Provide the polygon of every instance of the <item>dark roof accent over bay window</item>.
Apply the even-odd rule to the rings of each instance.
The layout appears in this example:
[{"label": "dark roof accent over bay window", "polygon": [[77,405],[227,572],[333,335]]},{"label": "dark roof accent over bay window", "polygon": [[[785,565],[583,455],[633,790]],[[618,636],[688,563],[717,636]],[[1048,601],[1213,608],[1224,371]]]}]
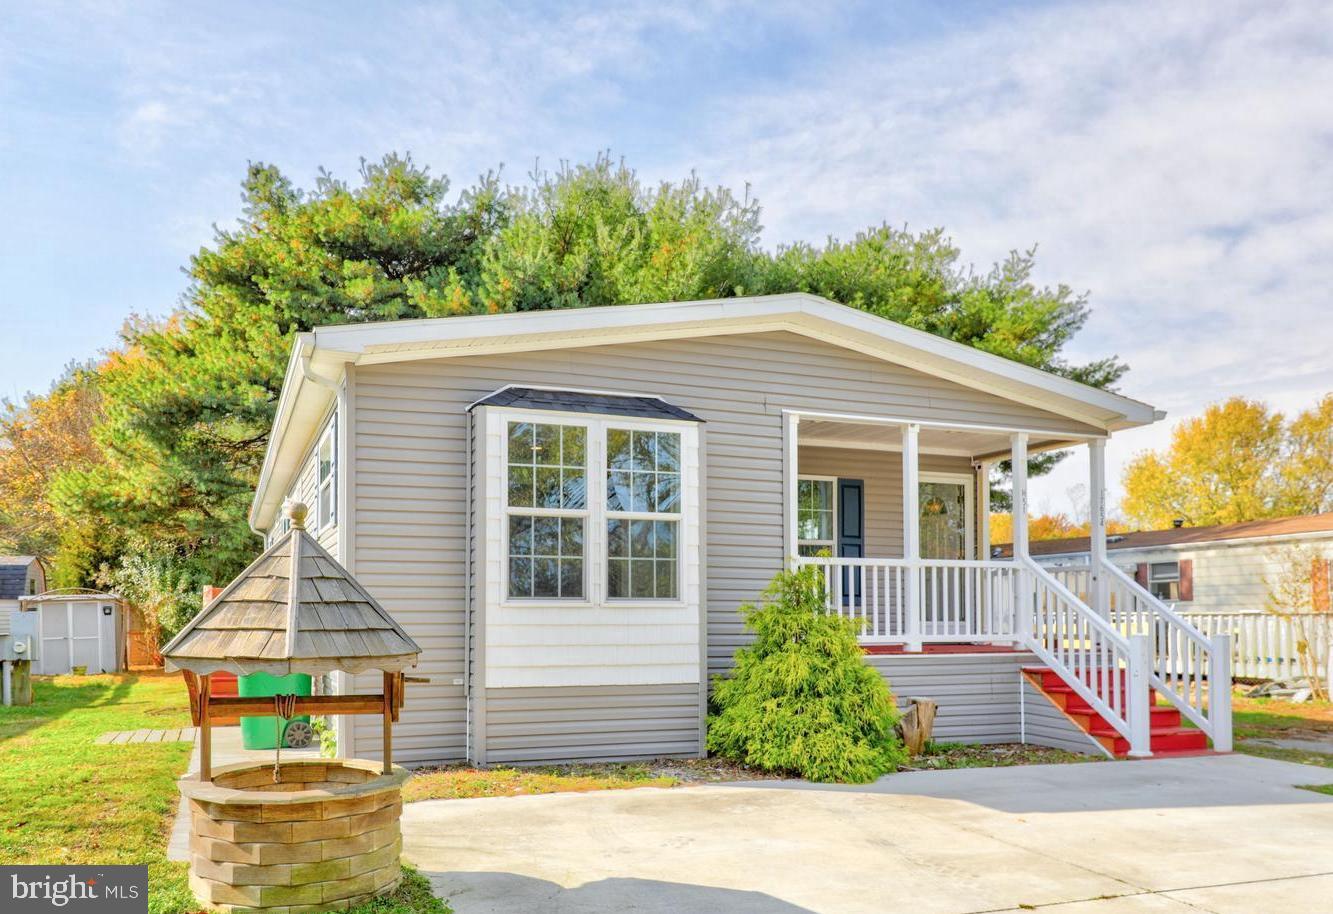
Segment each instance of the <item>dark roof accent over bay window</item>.
[{"label": "dark roof accent over bay window", "polygon": [[559,390],[512,386],[503,388],[473,404],[473,407],[485,405],[527,409],[624,416],[645,419],[660,419],[704,422],[700,418],[657,397],[598,393],[573,390]]}]

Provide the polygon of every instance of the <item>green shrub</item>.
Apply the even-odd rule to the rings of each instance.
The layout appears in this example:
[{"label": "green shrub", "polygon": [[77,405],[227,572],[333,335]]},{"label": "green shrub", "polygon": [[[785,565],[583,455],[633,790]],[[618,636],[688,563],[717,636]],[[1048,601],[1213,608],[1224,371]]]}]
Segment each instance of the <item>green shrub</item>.
[{"label": "green shrub", "polygon": [[812,781],[865,783],[895,769],[906,757],[894,729],[899,716],[888,686],[880,674],[864,662],[853,622],[826,613],[822,571],[817,567],[780,572],[763,595],[761,606],[747,604],[741,608],[747,628],[756,636],[752,645],[738,651],[732,677],[716,679],[707,739],[711,752],[767,770],[794,773]]}]

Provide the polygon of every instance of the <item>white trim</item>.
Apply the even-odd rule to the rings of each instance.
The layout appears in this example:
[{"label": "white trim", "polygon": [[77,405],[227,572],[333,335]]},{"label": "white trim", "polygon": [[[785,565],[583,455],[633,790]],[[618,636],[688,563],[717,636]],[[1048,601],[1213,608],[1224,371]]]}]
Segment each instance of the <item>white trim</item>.
[{"label": "white trim", "polygon": [[980,560],[991,560],[990,489],[989,483],[991,463],[983,461],[976,465],[975,482],[978,494],[978,502],[977,519],[978,523],[976,557]]},{"label": "white trim", "polygon": [[1011,439],[1011,455],[1013,554],[1015,560],[1028,559],[1029,547],[1028,510],[1028,469],[1027,465],[1028,455],[1027,444],[1029,439],[1025,433],[1015,433]]},{"label": "white trim", "polygon": [[783,463],[784,553],[786,564],[794,568],[797,560],[798,548],[798,516],[797,505],[798,499],[799,449],[799,415],[787,412],[783,412]]},{"label": "white trim", "polygon": [[[968,559],[974,554],[976,538],[975,533],[975,503],[972,491],[975,475],[970,473],[937,471],[935,472],[919,472],[918,477],[918,487],[924,483],[936,483],[961,486],[964,495],[965,529],[965,539],[963,559]],[[918,504],[918,525],[920,521]]]},{"label": "white trim", "polygon": [[914,425],[923,428],[1001,433],[1005,434],[1024,433],[1031,435],[1052,436],[1063,439],[1067,438],[1079,441],[1108,438],[1110,433],[1086,433],[1036,428],[1013,425],[998,425],[946,420],[929,420],[898,416],[873,416],[861,414],[849,414],[793,409],[782,409],[783,414],[791,413],[806,419],[821,421],[834,421],[852,424],[905,426]]},{"label": "white trim", "polygon": [[[796,555],[800,555],[800,547],[807,545],[827,545],[830,549],[830,554],[836,558],[839,538],[838,515],[838,506],[839,496],[838,485],[840,477],[835,476],[799,474],[797,478],[797,528]],[[831,528],[832,538],[828,540],[799,539],[799,483],[802,481],[830,482],[831,486],[830,494],[832,519]]]}]

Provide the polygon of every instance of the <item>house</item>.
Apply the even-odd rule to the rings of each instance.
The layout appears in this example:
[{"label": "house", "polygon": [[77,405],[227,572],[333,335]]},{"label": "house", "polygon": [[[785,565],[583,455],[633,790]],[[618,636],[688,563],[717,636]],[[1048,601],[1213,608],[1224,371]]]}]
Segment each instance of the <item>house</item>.
[{"label": "house", "polygon": [[[1185,527],[1111,535],[1107,539],[1107,553],[1117,566],[1160,599],[1182,611],[1194,613],[1239,613],[1265,610],[1272,580],[1282,572],[1285,557],[1295,547],[1315,547],[1324,554],[1312,570],[1313,602],[1318,611],[1330,611],[1328,560],[1333,554],[1333,512],[1201,527]],[[1028,553],[1042,566],[1067,571],[1087,565],[1089,548],[1088,536],[1032,542]],[[1012,546],[1006,543],[992,550],[997,557],[1012,556]]]},{"label": "house", "polygon": [[[1224,713],[1209,707],[1202,670],[1225,675],[1223,653],[1105,561],[1103,528],[1093,537],[1099,589],[1084,602],[1030,559],[1026,540],[1026,455],[1055,448],[1086,448],[1093,492],[1101,492],[1108,435],[1160,419],[1153,408],[811,295],[791,295],[320,327],[295,339],[249,519],[269,543],[286,532],[279,508],[288,497],[308,504],[310,533],[364,584],[422,648],[420,685],[397,730],[397,757],[408,762],[514,763],[701,755],[709,678],[724,673],[747,636],[737,607],[757,597],[784,564],[818,564],[828,587],[828,610],[857,618],[869,661],[889,678],[899,696],[929,695],[940,703],[936,737],[977,742],[1027,739],[1117,754],[1146,755],[1180,742],[1179,716],[1149,710],[1153,688],[1196,725],[1190,737],[1229,749]],[[1015,458],[1016,559],[987,557],[988,475],[996,461]],[[372,756],[380,734],[367,722],[340,725],[343,753]],[[1133,594],[1142,626],[1122,631],[1104,618],[1113,592]],[[1186,676],[1167,672],[1181,650],[1190,653]],[[352,675],[338,674],[335,691],[356,691]]]},{"label": "house", "polygon": [[0,556],[0,639],[9,634],[9,613],[19,611],[19,597],[40,593],[46,589],[46,580],[44,564],[35,556]]}]

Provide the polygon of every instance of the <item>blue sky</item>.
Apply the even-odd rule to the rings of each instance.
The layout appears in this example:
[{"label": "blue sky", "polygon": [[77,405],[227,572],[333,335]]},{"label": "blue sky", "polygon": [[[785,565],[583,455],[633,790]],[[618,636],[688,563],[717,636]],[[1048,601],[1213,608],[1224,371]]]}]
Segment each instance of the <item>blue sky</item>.
[{"label": "blue sky", "polygon": [[[503,163],[505,177],[520,182],[536,161],[585,160],[607,148],[653,180],[696,172],[707,182],[750,187],[764,205],[766,243],[846,235],[875,222],[946,227],[980,269],[1015,247],[1040,246],[1041,279],[1091,291],[1094,316],[1071,355],[1077,359],[1117,352],[1133,366],[1123,390],[1182,417],[1237,392],[1295,410],[1333,388],[1328,352],[1329,252],[1333,250],[1333,11],[1328,3],[724,3],[510,4],[154,4],[105,1],[9,5],[0,39],[0,298],[0,397],[46,387],[66,362],[110,345],[129,312],[165,313],[184,290],[183,263],[239,209],[238,183],[248,160],[269,160],[306,186],[320,166],[350,177],[360,157],[405,150],[460,185]],[[1080,459],[1040,482],[1033,506],[1065,511],[1085,472]],[[1132,451],[1164,441],[1164,428],[1125,435],[1110,448],[1114,476]]]}]

